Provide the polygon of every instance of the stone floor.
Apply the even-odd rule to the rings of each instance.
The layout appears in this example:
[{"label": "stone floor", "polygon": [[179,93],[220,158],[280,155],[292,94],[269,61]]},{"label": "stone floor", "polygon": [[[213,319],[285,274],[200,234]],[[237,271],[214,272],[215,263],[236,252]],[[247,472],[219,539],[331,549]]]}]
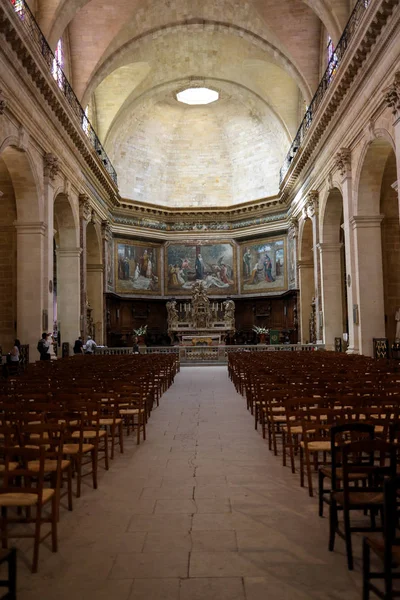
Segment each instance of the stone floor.
[{"label": "stone floor", "polygon": [[59,533],[59,553],[53,554],[42,545],[38,575],[31,575],[20,558],[18,600],[93,600],[353,600],[361,598],[359,547],[355,573],[347,572],[343,543],[339,538],[334,554],[327,551],[328,521],[317,516],[317,503],[299,485],[298,478],[281,465],[281,459],[273,456],[259,433],[255,432],[253,421],[246,409],[244,400],[236,392],[228,379],[226,367],[197,367],[183,369],[152,415],[148,430],[148,440],[137,448],[132,437],[128,438],[124,455],[117,455],[109,472],[101,474],[99,489],[95,491],[86,486],[72,513],[62,512]]}]

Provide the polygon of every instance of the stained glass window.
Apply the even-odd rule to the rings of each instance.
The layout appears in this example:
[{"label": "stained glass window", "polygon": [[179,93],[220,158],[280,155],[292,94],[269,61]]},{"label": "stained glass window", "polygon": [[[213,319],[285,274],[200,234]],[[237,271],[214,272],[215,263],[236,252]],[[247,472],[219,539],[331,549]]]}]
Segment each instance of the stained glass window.
[{"label": "stained glass window", "polygon": [[22,18],[23,18],[24,13],[24,9],[23,0],[11,0],[12,4],[14,5],[14,9],[17,14]]},{"label": "stained glass window", "polygon": [[333,42],[330,36],[328,36],[327,53],[328,75],[328,82],[330,83],[336,71],[338,62],[337,56]]},{"label": "stained glass window", "polygon": [[54,55],[55,57],[53,61],[52,69],[52,73],[54,78],[57,82],[60,88],[64,87],[63,86],[63,72],[62,72],[64,64],[64,57],[62,40],[60,39],[57,44]]},{"label": "stained glass window", "polygon": [[84,132],[88,135],[89,133],[89,122],[88,118],[89,106],[87,105],[85,109],[84,114],[82,121],[82,128]]}]

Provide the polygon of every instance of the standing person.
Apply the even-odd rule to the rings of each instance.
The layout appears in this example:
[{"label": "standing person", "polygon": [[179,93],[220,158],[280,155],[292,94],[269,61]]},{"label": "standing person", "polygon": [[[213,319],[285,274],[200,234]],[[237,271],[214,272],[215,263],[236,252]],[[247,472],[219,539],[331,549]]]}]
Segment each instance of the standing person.
[{"label": "standing person", "polygon": [[44,332],[41,338],[38,343],[37,348],[38,351],[40,355],[40,360],[50,360],[50,343],[48,340],[48,334]]},{"label": "standing person", "polygon": [[73,349],[74,354],[82,354],[83,352],[83,343],[82,338],[80,335],[75,341]]},{"label": "standing person", "polygon": [[135,354],[139,354],[140,352],[139,346],[138,343],[138,337],[135,337],[133,341],[133,346],[132,353]]},{"label": "standing person", "polygon": [[98,346],[97,345],[93,339],[92,340],[91,336],[88,336],[86,344],[85,353],[86,354],[92,354],[94,353],[94,349]]}]

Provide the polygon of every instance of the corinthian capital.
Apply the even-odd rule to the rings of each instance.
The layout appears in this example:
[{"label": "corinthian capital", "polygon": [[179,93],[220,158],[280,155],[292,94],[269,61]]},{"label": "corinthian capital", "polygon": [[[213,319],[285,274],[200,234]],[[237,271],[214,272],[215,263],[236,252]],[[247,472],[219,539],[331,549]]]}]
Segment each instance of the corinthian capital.
[{"label": "corinthian capital", "polygon": [[291,216],[289,220],[289,229],[288,231],[290,236],[294,238],[296,238],[298,233],[298,218],[296,217]]},{"label": "corinthian capital", "polygon": [[341,176],[343,177],[349,173],[351,166],[351,151],[347,148],[341,148],[335,157],[335,163],[336,167],[339,171]]},{"label": "corinthian capital", "polygon": [[400,115],[400,71],[396,71],[392,84],[383,90],[385,102],[392,111],[393,115],[397,116]]},{"label": "corinthian capital", "polygon": [[91,219],[92,213],[92,209],[89,201],[89,197],[85,194],[83,193],[79,195],[79,212],[80,218],[89,222]]},{"label": "corinthian capital", "polygon": [[44,176],[49,178],[53,181],[59,172],[60,168],[58,157],[51,153],[46,153],[44,157]]},{"label": "corinthian capital", "polygon": [[102,235],[103,239],[107,241],[111,241],[112,237],[112,233],[110,223],[108,220],[103,220],[102,223]]},{"label": "corinthian capital", "polygon": [[311,190],[307,195],[305,207],[307,215],[309,218],[313,218],[317,213],[318,215],[319,196],[319,192],[316,190]]}]

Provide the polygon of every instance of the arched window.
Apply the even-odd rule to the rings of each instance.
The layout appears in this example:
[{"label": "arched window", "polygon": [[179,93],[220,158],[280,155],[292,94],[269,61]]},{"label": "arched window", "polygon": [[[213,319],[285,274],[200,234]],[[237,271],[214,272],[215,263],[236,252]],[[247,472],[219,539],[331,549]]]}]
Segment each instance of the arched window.
[{"label": "arched window", "polygon": [[330,36],[328,36],[327,53],[327,69],[328,83],[330,83],[335,74],[337,67],[338,60],[334,45],[332,40]]},{"label": "arched window", "polygon": [[52,73],[54,78],[57,82],[60,88],[63,88],[63,76],[64,56],[62,40],[60,39],[57,44],[54,55],[55,57],[53,61],[52,69]]},{"label": "arched window", "polygon": [[23,0],[11,0],[12,3],[14,7],[15,12],[22,18],[23,18],[24,12]]},{"label": "arched window", "polygon": [[85,109],[84,114],[82,121],[82,128],[83,130],[86,134],[87,136],[89,133],[89,119],[88,121],[89,106],[87,105]]}]

